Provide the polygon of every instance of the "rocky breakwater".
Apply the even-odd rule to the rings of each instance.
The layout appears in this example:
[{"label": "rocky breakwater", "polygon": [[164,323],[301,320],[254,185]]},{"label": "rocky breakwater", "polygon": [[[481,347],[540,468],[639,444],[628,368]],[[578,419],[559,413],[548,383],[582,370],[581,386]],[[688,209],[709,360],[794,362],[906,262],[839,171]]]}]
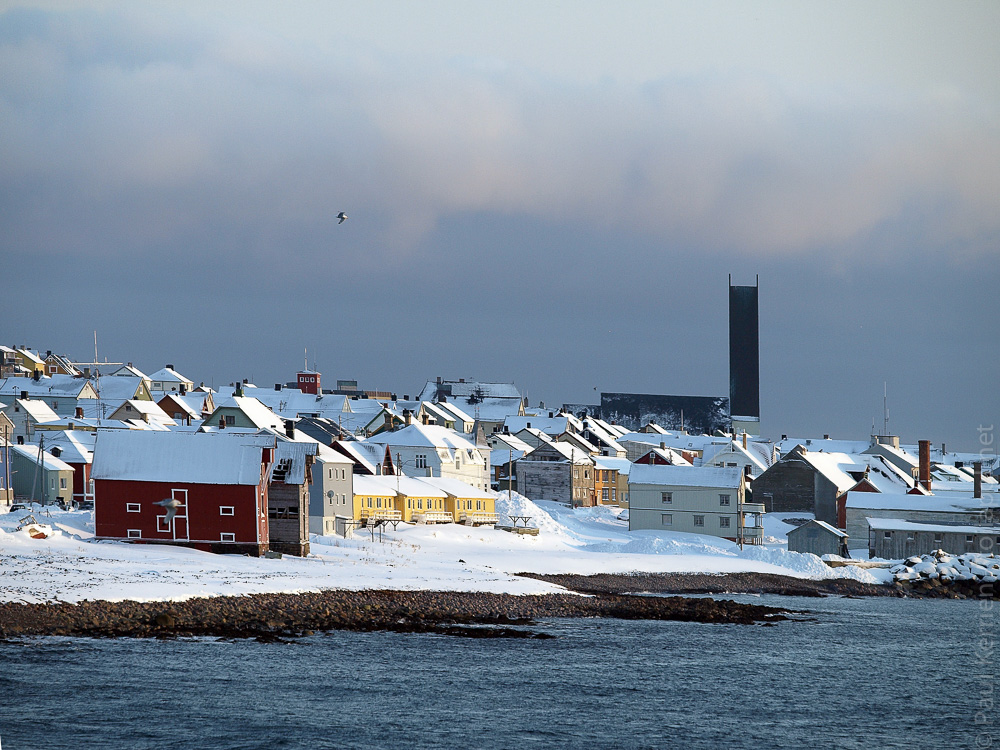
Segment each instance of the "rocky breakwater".
[{"label": "rocky breakwater", "polygon": [[997,582],[1000,577],[1000,556],[974,553],[954,555],[938,550],[930,554],[907,558],[904,562],[891,568],[894,588],[905,594],[941,598],[977,598],[1000,599],[1000,587]]},{"label": "rocky breakwater", "polygon": [[412,591],[328,591],[302,594],[266,594],[238,597],[199,598],[180,602],[86,601],[77,604],[61,603],[38,604],[0,603],[0,638],[45,635],[112,637],[155,637],[206,636],[282,640],[326,630],[387,631],[410,633],[433,633],[470,637],[550,637],[527,627],[545,618],[602,617],[629,619],[680,620],[707,623],[766,624],[787,618],[787,610],[733,602],[669,597],[557,594],[525,596],[479,593]]}]

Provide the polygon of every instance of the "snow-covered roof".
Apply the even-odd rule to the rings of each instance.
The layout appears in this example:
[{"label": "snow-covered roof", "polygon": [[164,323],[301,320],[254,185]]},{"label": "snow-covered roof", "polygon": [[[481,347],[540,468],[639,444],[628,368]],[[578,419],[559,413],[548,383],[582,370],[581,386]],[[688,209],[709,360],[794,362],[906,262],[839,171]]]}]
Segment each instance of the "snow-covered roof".
[{"label": "snow-covered roof", "polygon": [[492,499],[496,496],[493,493],[484,491],[455,478],[435,476],[436,477],[421,477],[417,479],[422,482],[444,492],[450,496],[463,499]]},{"label": "snow-covered roof", "polygon": [[43,401],[36,399],[18,399],[13,400],[15,407],[27,413],[33,419],[37,422],[41,423],[54,421],[60,418],[56,412]]},{"label": "snow-covered roof", "polygon": [[97,436],[92,474],[93,479],[236,485],[257,485],[261,479],[262,449],[275,444],[275,437],[252,434],[199,433],[189,432],[121,431],[102,431]]},{"label": "snow-covered roof", "polygon": [[131,412],[135,412],[139,417],[146,416],[149,421],[155,421],[163,424],[172,425],[177,424],[156,402],[138,399],[129,399],[122,404],[111,416],[115,418],[122,418],[133,419]]},{"label": "snow-covered roof", "polygon": [[[245,394],[256,398],[275,413],[288,418],[310,415],[322,416],[335,420],[350,409],[348,396],[332,394],[309,394],[295,388],[283,388],[279,391],[265,388],[244,389]],[[220,394],[231,396],[234,388],[220,388]]]},{"label": "snow-covered roof", "polygon": [[413,447],[428,447],[467,450],[476,450],[476,445],[461,434],[453,430],[441,426],[431,425],[412,424],[397,431],[381,433],[368,438],[366,442],[383,445]]},{"label": "snow-covered roof", "polygon": [[136,396],[144,382],[141,377],[131,376],[116,376],[114,377],[100,378],[95,384],[101,400],[109,403],[113,403],[117,406]]},{"label": "snow-covered roof", "polygon": [[831,453],[823,451],[807,450],[801,453],[801,458],[811,465],[836,486],[838,492],[844,492],[855,486],[858,480],[851,476],[847,471],[863,472],[865,468],[864,464],[859,463],[852,457],[842,453]]},{"label": "snow-covered roof", "polygon": [[526,452],[531,450],[532,446],[513,434],[497,432],[487,436],[487,443],[492,444],[495,450],[504,450],[511,449],[515,451],[519,451]]},{"label": "snow-covered roof", "polygon": [[403,475],[392,476],[385,479],[391,479],[394,483],[397,479],[400,494],[411,497],[431,498],[447,498],[447,493],[443,490],[424,480],[429,478],[423,478],[411,477]]},{"label": "snow-covered roof", "polygon": [[511,462],[520,459],[526,452],[530,451],[530,446],[525,449],[519,450],[514,450],[507,448],[498,448],[490,450],[490,462],[491,466],[502,466]]},{"label": "snow-covered roof", "polygon": [[516,433],[528,427],[538,430],[554,438],[570,429],[571,423],[565,415],[549,417],[508,415],[504,420],[503,425],[511,433]]},{"label": "snow-covered roof", "polygon": [[843,538],[847,538],[848,534],[823,521],[817,520],[810,520],[808,522],[788,531],[788,535],[794,535],[801,530],[803,530],[810,526],[818,526],[824,530],[837,536]]},{"label": "snow-covered roof", "polygon": [[1000,535],[1000,526],[981,526],[934,524],[903,520],[866,517],[867,522],[872,530],[926,531],[936,532],[974,534],[995,534]]},{"label": "snow-covered roof", "polygon": [[45,446],[49,452],[57,448],[61,451],[59,458],[68,463],[74,464],[91,463],[93,459],[93,449],[96,438],[92,433],[84,431],[56,430],[46,435]]},{"label": "snow-covered roof", "polygon": [[121,377],[130,376],[143,378],[148,380],[149,378],[142,371],[130,364],[125,364],[111,372],[108,376]]},{"label": "snow-covered roof", "polygon": [[[216,403],[216,410],[213,414],[223,409],[229,409],[238,408],[256,428],[261,429],[271,428],[280,430],[284,430],[284,419],[273,412],[256,398],[248,396],[235,396],[227,399],[222,399],[221,403]],[[214,420],[211,416],[205,421],[211,424]]]},{"label": "snow-covered roof", "polygon": [[347,440],[337,441],[337,446],[349,455],[357,463],[372,474],[378,474],[378,467],[384,458],[386,446],[365,441]]},{"label": "snow-covered roof", "polygon": [[41,451],[39,446],[34,444],[9,444],[11,450],[34,462],[38,462],[40,453],[42,465],[45,470],[68,471],[73,471],[73,467],[59,458],[52,456],[48,451]]},{"label": "snow-covered roof", "polygon": [[531,461],[533,454],[537,451],[541,451],[542,453],[553,450],[559,454],[566,460],[578,465],[594,465],[593,457],[588,453],[572,444],[559,441],[553,441],[547,443],[543,442],[536,448],[527,454],[525,459]]},{"label": "snow-covered roof", "polygon": [[206,396],[202,394],[192,396],[187,394],[183,396],[177,393],[167,393],[161,401],[169,399],[172,404],[171,408],[181,409],[181,413],[188,417],[200,419],[202,415],[201,408],[205,401]]},{"label": "snow-covered roof", "polygon": [[396,488],[395,477],[368,475],[355,475],[353,478],[353,493],[357,496],[382,496],[395,497],[399,494]]},{"label": "snow-covered roof", "polygon": [[149,380],[157,382],[172,382],[180,384],[184,384],[193,383],[190,379],[185,377],[172,368],[168,367],[164,367],[148,376]]},{"label": "snow-covered roof", "polygon": [[988,509],[1000,510],[1000,493],[985,493],[983,498],[973,498],[970,493],[942,493],[930,495],[908,494],[904,492],[888,493],[878,493],[854,491],[847,494],[845,507],[866,510],[921,511],[946,512],[984,512]]},{"label": "snow-covered roof", "polygon": [[0,383],[0,395],[9,396],[20,396],[22,392],[27,392],[30,398],[79,398],[86,391],[89,384],[88,380],[67,375],[58,374],[50,376],[42,376],[37,381],[33,378],[8,378]]},{"label": "snow-covered roof", "polygon": [[739,468],[697,467],[662,465],[634,464],[629,475],[629,484],[641,484],[684,487],[697,487],[737,489],[741,482],[742,472]]},{"label": "snow-covered roof", "polygon": [[281,466],[287,467],[287,472],[283,481],[287,484],[302,485],[306,480],[306,456],[317,456],[318,446],[317,442],[301,441],[295,441],[279,438],[275,449],[274,468]]},{"label": "snow-covered roof", "polygon": [[621,475],[629,476],[633,464],[627,458],[600,456],[593,456],[595,468],[600,469],[616,469]]}]

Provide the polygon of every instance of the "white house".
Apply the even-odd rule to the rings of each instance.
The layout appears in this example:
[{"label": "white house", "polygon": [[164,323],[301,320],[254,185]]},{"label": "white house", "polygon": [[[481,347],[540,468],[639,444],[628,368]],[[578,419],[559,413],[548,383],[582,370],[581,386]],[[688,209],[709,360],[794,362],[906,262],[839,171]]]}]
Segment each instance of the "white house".
[{"label": "white house", "polygon": [[413,424],[394,432],[384,432],[367,439],[368,443],[388,447],[394,462],[401,465],[402,471],[407,474],[452,477],[483,490],[488,490],[490,482],[488,449],[481,449],[464,436],[452,430],[434,425]]}]

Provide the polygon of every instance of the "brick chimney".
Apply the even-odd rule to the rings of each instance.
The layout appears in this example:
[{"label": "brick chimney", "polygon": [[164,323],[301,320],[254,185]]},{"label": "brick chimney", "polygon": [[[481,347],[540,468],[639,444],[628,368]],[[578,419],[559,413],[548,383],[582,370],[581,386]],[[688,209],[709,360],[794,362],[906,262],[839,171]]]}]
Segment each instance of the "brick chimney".
[{"label": "brick chimney", "polygon": [[76,407],[75,410],[75,418],[81,419],[84,418],[84,411],[83,407]]},{"label": "brick chimney", "polygon": [[919,483],[926,491],[931,492],[930,460],[930,440],[918,440],[919,466]]},{"label": "brick chimney", "polygon": [[974,474],[973,479],[974,483],[973,496],[976,499],[982,499],[982,461],[977,461],[973,463]]}]

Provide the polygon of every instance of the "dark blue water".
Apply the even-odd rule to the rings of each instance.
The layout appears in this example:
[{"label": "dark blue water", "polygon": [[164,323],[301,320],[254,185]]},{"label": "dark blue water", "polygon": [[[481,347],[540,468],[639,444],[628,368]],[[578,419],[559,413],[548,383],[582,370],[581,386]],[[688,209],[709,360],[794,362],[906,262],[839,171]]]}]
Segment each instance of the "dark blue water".
[{"label": "dark blue water", "polygon": [[1000,607],[982,621],[976,602],[752,597],[746,600],[808,609],[817,622],[786,622],[772,627],[602,620],[554,620],[537,627],[558,636],[555,640],[476,640],[424,635],[334,633],[317,635],[291,645],[249,642],[52,639],[0,643],[0,734],[3,750],[226,748],[589,748],[982,748],[984,735],[1000,748],[1000,726],[977,727],[974,717],[984,670],[972,643],[984,632],[995,639]]}]

